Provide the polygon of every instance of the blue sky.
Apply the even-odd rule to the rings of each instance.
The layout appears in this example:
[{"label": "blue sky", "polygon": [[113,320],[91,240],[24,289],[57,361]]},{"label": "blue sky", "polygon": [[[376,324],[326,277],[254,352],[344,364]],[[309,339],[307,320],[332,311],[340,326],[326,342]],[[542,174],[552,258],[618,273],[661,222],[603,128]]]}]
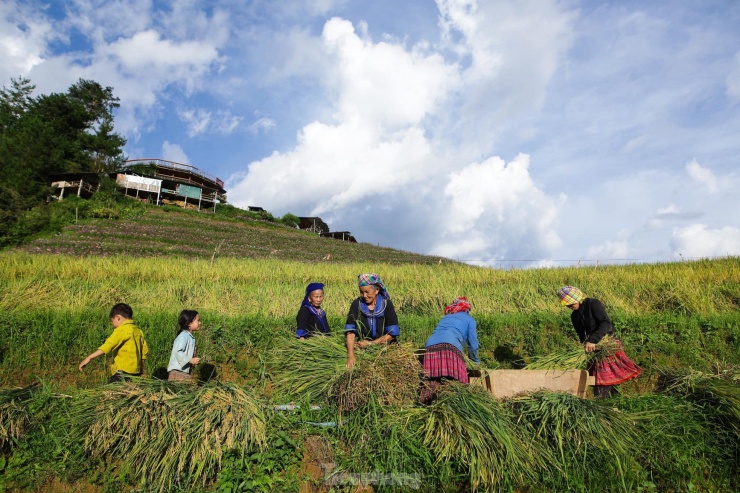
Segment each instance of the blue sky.
[{"label": "blue sky", "polygon": [[558,265],[670,260],[740,254],[740,3],[735,1],[627,1],[405,0],[223,1],[71,0],[62,2],[3,0],[0,4],[0,79],[7,87],[12,77],[28,76],[41,93],[64,91],[81,76],[112,87],[121,101],[115,128],[129,140],[125,151],[130,158],[155,157],[193,164],[226,180],[229,201],[238,206],[259,205],[277,214],[320,215],[335,230],[349,230],[361,241],[496,266]]}]

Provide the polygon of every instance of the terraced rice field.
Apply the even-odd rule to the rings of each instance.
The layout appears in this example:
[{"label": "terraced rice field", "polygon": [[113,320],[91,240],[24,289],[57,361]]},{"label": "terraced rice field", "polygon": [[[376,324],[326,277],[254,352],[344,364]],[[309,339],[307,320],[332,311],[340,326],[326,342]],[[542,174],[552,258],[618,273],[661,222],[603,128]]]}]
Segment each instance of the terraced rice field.
[{"label": "terraced rice field", "polygon": [[362,243],[351,243],[330,239],[270,222],[237,220],[231,221],[216,219],[207,212],[173,212],[166,209],[151,207],[140,217],[132,220],[120,220],[92,219],[80,224],[68,226],[59,235],[37,239],[21,248],[29,253],[62,254],[76,256],[100,256],[123,255],[141,257],[181,257],[209,259],[213,257],[248,258],[264,258],[318,262],[328,258],[334,262],[357,262],[380,261],[387,263],[410,263],[435,264],[441,261],[439,257],[426,256]]}]

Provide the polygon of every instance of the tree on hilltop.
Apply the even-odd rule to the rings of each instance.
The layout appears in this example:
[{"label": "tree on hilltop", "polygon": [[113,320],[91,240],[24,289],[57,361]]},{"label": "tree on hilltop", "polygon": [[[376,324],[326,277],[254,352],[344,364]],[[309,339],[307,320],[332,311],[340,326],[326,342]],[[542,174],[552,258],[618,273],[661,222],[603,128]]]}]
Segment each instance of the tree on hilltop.
[{"label": "tree on hilltop", "polygon": [[43,202],[50,191],[51,177],[55,174],[73,172],[107,173],[119,169],[125,160],[122,148],[127,140],[113,130],[114,112],[120,105],[111,87],[104,87],[94,81],[81,79],[70,87],[66,93],[55,93],[31,97],[35,87],[28,78],[11,79],[11,86],[0,91],[0,237],[4,236],[17,214]]}]

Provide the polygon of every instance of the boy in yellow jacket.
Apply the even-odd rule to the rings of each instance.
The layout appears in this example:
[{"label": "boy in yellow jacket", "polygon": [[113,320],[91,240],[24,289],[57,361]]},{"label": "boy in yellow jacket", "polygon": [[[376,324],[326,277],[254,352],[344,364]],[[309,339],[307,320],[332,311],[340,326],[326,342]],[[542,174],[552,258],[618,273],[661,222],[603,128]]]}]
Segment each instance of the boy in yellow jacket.
[{"label": "boy in yellow jacket", "polygon": [[143,372],[144,362],[148,354],[148,347],[141,330],[133,322],[133,311],[131,307],[123,302],[113,306],[110,312],[110,320],[113,327],[113,332],[99,348],[84,359],[79,366],[80,372],[93,359],[105,354],[112,354],[109,370],[110,374],[109,383],[127,380],[129,376],[140,376]]}]

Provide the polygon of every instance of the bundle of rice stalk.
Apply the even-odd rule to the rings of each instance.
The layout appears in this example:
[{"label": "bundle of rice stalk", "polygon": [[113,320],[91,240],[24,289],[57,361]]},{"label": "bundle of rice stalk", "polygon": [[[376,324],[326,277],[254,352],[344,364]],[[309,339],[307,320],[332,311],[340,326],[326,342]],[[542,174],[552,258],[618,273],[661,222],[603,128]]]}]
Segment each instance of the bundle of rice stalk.
[{"label": "bundle of rice stalk", "polygon": [[120,467],[148,490],[161,492],[205,483],[218,471],[225,450],[237,449],[243,452],[265,446],[266,426],[263,407],[256,397],[237,386],[226,384],[209,384],[201,387],[140,380],[130,383],[107,386],[87,391],[71,406],[69,420],[74,435],[83,440],[85,450],[93,457],[106,460],[110,467]]},{"label": "bundle of rice stalk", "polygon": [[[642,419],[636,420],[637,438],[639,442],[637,460],[650,474],[651,482],[656,483],[658,491],[691,491],[696,477],[703,477],[707,469],[707,465],[715,461],[720,462],[724,460],[725,450],[714,449],[711,438],[712,432],[706,413],[702,407],[689,401],[682,396],[657,393],[616,397],[612,402],[616,407]],[[716,476],[719,470],[713,470],[712,475]]]},{"label": "bundle of rice stalk", "polygon": [[346,371],[347,353],[343,334],[290,341],[272,350],[267,359],[267,365],[276,393],[303,402],[329,401],[337,404],[344,411],[350,411],[367,404],[369,394],[374,394],[381,404],[412,403],[417,395],[423,370],[410,344],[372,345],[364,349],[355,349],[356,362],[352,370]]},{"label": "bundle of rice stalk", "polygon": [[0,448],[4,448],[10,444],[16,442],[25,435],[31,422],[30,411],[28,405],[34,393],[40,387],[36,383],[24,388],[6,389],[0,390]]},{"label": "bundle of rice stalk", "polygon": [[529,364],[524,367],[529,370],[570,369],[585,369],[594,363],[611,356],[622,348],[621,344],[616,340],[609,336],[605,336],[596,346],[596,350],[590,353],[585,353],[583,345],[575,345],[565,349],[546,355],[532,357]]},{"label": "bundle of rice stalk", "polygon": [[507,489],[534,477],[538,471],[545,469],[549,459],[549,452],[537,442],[522,435],[523,431],[514,426],[513,417],[507,408],[489,393],[478,387],[451,382],[441,386],[437,393],[437,398],[431,406],[419,408],[414,412],[421,414],[422,429],[425,444],[436,456],[438,462],[460,462],[468,471],[471,490]]},{"label": "bundle of rice stalk", "polygon": [[620,478],[626,491],[625,476],[627,463],[631,463],[638,450],[637,443],[637,436],[634,424],[636,416],[626,413],[595,400],[582,399],[567,393],[560,393],[542,391],[513,398],[509,403],[518,416],[517,423],[526,426],[538,442],[547,444],[555,453],[558,463],[552,465],[566,476],[576,467],[576,474],[581,478],[586,471],[577,469],[582,462],[586,468],[594,468],[594,464],[603,469],[609,468],[612,463],[618,467],[610,477]]},{"label": "bundle of rice stalk", "polygon": [[[325,401],[332,384],[344,373],[347,356],[343,334],[320,337],[314,337],[304,340],[294,339],[274,348],[267,356],[266,363],[276,393],[288,396],[292,399],[310,402],[320,400]],[[357,356],[361,357],[360,351]]]},{"label": "bundle of rice stalk", "polygon": [[661,370],[665,380],[664,389],[669,393],[681,395],[691,398],[696,403],[708,406],[724,426],[740,440],[740,384],[730,374],[725,378],[721,378],[712,374],[694,370],[677,370]]},{"label": "bundle of rice stalk", "polygon": [[390,345],[372,345],[359,352],[356,364],[350,371],[346,371],[333,382],[329,390],[329,400],[336,404],[341,412],[353,411],[368,404],[370,396],[374,396],[382,406],[397,406],[413,404],[418,398],[423,369],[416,356],[413,347],[409,344],[392,344]]},{"label": "bundle of rice stalk", "polygon": [[[335,450],[336,467],[331,478],[332,483],[342,482],[341,478],[349,474],[355,477],[370,477],[377,473],[385,474],[389,480],[386,484],[396,486],[391,491],[405,491],[418,488],[421,481],[427,482],[434,475],[434,456],[424,444],[419,409],[411,406],[381,406],[375,396],[371,394],[368,404],[351,413],[341,416],[341,425],[334,430],[334,435],[341,440]],[[409,489],[401,489],[404,485]]]}]

